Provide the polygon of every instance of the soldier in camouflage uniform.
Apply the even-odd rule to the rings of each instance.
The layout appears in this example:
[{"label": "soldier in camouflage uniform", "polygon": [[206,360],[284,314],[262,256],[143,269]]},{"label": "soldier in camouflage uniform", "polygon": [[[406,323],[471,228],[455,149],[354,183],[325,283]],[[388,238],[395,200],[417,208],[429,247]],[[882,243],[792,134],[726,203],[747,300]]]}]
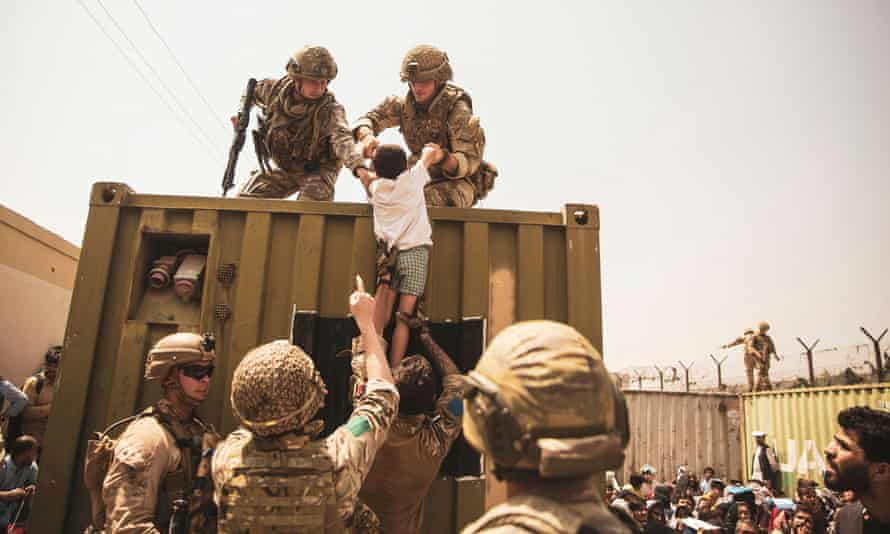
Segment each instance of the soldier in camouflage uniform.
[{"label": "soldier in camouflage uniform", "polygon": [[626,403],[617,387],[613,384],[598,352],[581,334],[567,325],[546,321],[517,323],[501,331],[493,340],[466,379],[468,390],[464,403],[463,431],[466,439],[494,465],[494,475],[507,482],[507,501],[493,508],[464,530],[464,534],[487,532],[523,532],[541,534],[607,533],[624,534],[629,532],[622,522],[611,514],[599,496],[595,474],[614,469],[623,464],[625,447],[629,438]]},{"label": "soldier in camouflage uniform", "polygon": [[[396,385],[400,393],[399,413],[383,446],[380,450],[360,493],[361,498],[379,515],[382,532],[412,534],[422,532],[424,499],[448,451],[460,433],[462,412],[460,371],[448,355],[432,338],[427,328],[417,321],[411,327],[420,327],[419,338],[430,359],[418,354],[405,358],[393,370]],[[442,393],[436,398],[437,384],[436,375],[442,378]]]},{"label": "soldier in camouflage uniform", "polygon": [[739,345],[744,345],[744,363],[749,392],[755,391],[754,370],[761,367],[760,363],[763,359],[762,355],[756,348],[754,342],[754,330],[750,328],[746,328],[742,337],[737,338],[731,342],[722,346],[724,350]]},{"label": "soldier in camouflage uniform", "polygon": [[239,193],[240,197],[285,198],[299,191],[299,199],[333,201],[336,179],[344,164],[355,174],[366,177],[362,156],[355,149],[355,143],[349,130],[344,109],[327,87],[337,74],[337,66],[329,50],[319,46],[307,46],[296,53],[287,64],[287,75],[279,79],[265,79],[257,83],[254,99],[262,111],[258,129],[253,132],[254,142],[260,169],[252,172],[250,178],[242,187]]},{"label": "soldier in camouflage uniform", "polygon": [[209,455],[219,437],[210,426],[203,423],[194,414],[195,408],[205,400],[208,393],[215,355],[211,339],[192,333],[176,333],[161,339],[149,353],[145,376],[149,380],[162,380],[164,398],[136,418],[126,429],[115,446],[111,463],[102,486],[102,499],[105,509],[105,531],[117,534],[154,534],[167,533],[175,500],[182,498],[188,501],[187,521],[189,533],[216,533],[216,510],[212,500],[213,490],[210,486]]},{"label": "soldier in camouflage uniform", "polygon": [[410,89],[405,97],[391,96],[358,120],[353,126],[354,136],[363,144],[365,157],[371,157],[379,142],[376,135],[387,128],[398,127],[413,154],[408,163],[409,169],[417,161],[426,143],[435,143],[447,151],[442,162],[430,168],[431,182],[424,187],[428,206],[470,207],[486,196],[493,184],[498,172],[493,165],[482,160],[486,139],[477,116],[473,116],[472,101],[467,92],[451,82],[452,71],[447,55],[433,46],[421,45],[409,50],[402,63],[401,80],[409,84]]},{"label": "soldier in camouflage uniform", "polygon": [[361,330],[367,357],[366,368],[368,379],[365,390],[348,421],[325,439],[317,439],[324,421],[312,419],[323,404],[326,388],[310,357],[298,347],[282,341],[262,345],[249,352],[239,364],[233,376],[231,398],[233,410],[242,426],[217,447],[213,460],[213,470],[221,531],[242,533],[339,532],[367,532],[373,529],[367,508],[356,506],[359,490],[398,410],[399,396],[373,324],[373,297],[357,290],[350,299],[351,310]]},{"label": "soldier in camouflage uniform", "polygon": [[758,363],[758,375],[755,390],[760,391],[772,390],[769,373],[771,361],[771,357],[779,358],[776,352],[774,343],[771,337],[767,333],[770,328],[769,324],[762,320],[758,325],[758,332],[753,338],[753,345],[755,350],[761,355],[761,359]]}]

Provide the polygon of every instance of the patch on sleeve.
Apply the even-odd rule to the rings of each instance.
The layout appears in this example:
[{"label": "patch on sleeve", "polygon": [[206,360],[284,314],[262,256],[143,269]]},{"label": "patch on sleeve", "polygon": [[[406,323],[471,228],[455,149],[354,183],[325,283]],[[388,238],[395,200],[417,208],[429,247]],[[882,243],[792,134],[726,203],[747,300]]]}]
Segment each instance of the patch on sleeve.
[{"label": "patch on sleeve", "polygon": [[450,412],[455,416],[459,418],[462,417],[463,411],[463,402],[461,398],[457,397],[452,399],[447,403],[447,407]]},{"label": "patch on sleeve", "polygon": [[370,423],[365,416],[359,416],[351,419],[347,422],[346,426],[352,435],[357,438],[370,431],[371,427]]}]

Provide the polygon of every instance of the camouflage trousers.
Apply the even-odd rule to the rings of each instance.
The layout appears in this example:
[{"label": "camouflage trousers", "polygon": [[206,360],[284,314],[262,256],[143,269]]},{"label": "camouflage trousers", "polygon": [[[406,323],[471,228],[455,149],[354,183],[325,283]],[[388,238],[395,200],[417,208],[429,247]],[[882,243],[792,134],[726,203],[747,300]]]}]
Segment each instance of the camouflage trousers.
[{"label": "camouflage trousers", "polygon": [[238,197],[269,198],[283,199],[299,192],[298,200],[334,201],[334,187],[341,167],[335,163],[325,163],[319,169],[286,171],[279,169],[273,169],[268,172],[257,170],[251,172],[250,178],[241,188]]},{"label": "camouflage trousers", "polygon": [[[771,390],[772,388],[769,376],[769,363],[763,363],[753,354],[745,354],[744,361],[749,392]],[[756,383],[755,380],[755,368],[757,370]]]},{"label": "camouflage trousers", "polygon": [[424,191],[426,202],[428,206],[439,207],[459,207],[468,208],[473,206],[476,201],[475,189],[468,179],[463,178],[454,180],[448,179],[430,182],[425,186]]}]

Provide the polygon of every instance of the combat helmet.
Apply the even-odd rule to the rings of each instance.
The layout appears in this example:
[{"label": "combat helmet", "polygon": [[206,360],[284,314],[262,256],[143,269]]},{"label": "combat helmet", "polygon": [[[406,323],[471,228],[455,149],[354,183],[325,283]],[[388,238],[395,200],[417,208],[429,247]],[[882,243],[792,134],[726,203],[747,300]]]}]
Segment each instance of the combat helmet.
[{"label": "combat helmet", "polygon": [[454,78],[447,54],[443,51],[431,45],[418,45],[407,52],[402,62],[401,69],[401,82],[416,81],[426,81],[433,80],[445,82]]},{"label": "combat helmet", "polygon": [[330,81],[337,77],[338,69],[337,65],[332,55],[325,47],[317,46],[305,46],[295,53],[289,60],[286,66],[286,70],[291,77],[314,80],[323,80]]},{"label": "combat helmet", "polygon": [[507,478],[518,472],[533,471],[543,478],[571,478],[617,468],[623,463],[625,448],[629,439],[626,402],[608,374],[599,353],[582,334],[564,324],[547,321],[532,321],[515,324],[503,330],[494,338],[474,369],[464,378],[469,390],[465,398],[464,435],[473,447],[494,461],[496,477]]},{"label": "combat helmet", "polygon": [[181,332],[169,335],[159,340],[149,352],[146,365],[145,378],[149,380],[163,380],[172,368],[200,361],[212,362],[215,358],[215,342],[212,334],[201,335],[194,333]]},{"label": "combat helmet", "polygon": [[761,332],[765,332],[769,330],[770,326],[766,321],[762,321],[758,323],[758,330]]},{"label": "combat helmet", "polygon": [[231,402],[235,416],[239,419],[240,423],[255,434],[262,437],[274,436],[299,429],[305,425],[324,404],[324,398],[327,392],[325,385],[312,360],[301,348],[282,340],[262,345],[251,350],[238,365],[232,379]]}]

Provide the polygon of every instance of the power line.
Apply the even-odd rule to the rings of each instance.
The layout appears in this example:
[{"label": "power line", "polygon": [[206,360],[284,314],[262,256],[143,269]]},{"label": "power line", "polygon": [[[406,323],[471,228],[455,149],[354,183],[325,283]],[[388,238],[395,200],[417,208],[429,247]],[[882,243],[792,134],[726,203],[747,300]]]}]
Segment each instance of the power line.
[{"label": "power line", "polygon": [[133,1],[154,33],[163,44],[172,58],[188,81],[193,89],[203,102],[212,116],[220,118],[221,122],[219,123],[224,132],[229,132],[228,122],[224,119],[222,119],[223,115],[217,112],[205,97],[171,48],[167,42],[162,36],[146,12],[141,5],[138,0]]},{"label": "power line", "polygon": [[170,104],[144,74],[136,65],[119,44],[86,6],[82,0],[78,0],[78,2],[91,19],[101,31],[115,47],[128,64],[140,77],[159,99],[176,118],[180,124],[192,137],[196,142],[215,163],[216,157],[209,151],[207,147],[202,141],[188,126],[183,119],[181,115],[176,112]]},{"label": "power line", "polygon": [[126,32],[117,21],[105,6],[101,0],[97,0],[97,2],[118,30],[140,58],[146,66],[157,78],[162,86],[168,93],[183,113],[187,116],[214,150],[217,146],[204,129],[198,123],[193,116],[176,96],[157,71],[147,59],[135,43],[130,38]]}]

